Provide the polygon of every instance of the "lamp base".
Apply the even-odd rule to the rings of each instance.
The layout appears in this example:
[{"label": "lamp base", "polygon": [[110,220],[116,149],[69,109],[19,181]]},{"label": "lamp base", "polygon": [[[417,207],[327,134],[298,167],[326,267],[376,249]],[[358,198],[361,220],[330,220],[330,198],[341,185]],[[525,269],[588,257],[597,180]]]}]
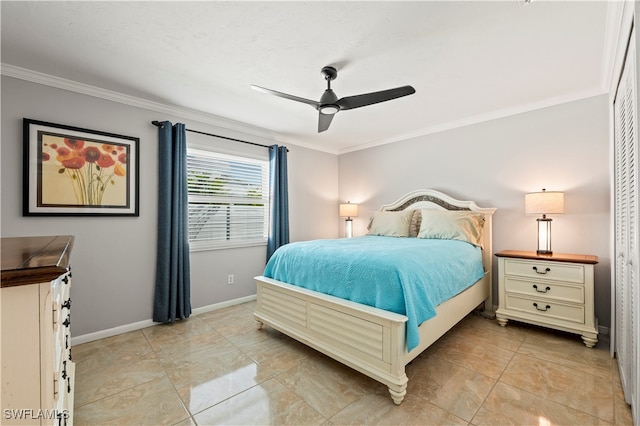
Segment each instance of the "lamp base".
[{"label": "lamp base", "polygon": [[544,217],[537,219],[538,227],[538,241],[537,254],[552,254],[551,245],[551,225],[552,219]]},{"label": "lamp base", "polygon": [[345,220],[345,237],[348,238],[352,238],[353,234],[353,222],[351,218],[349,218]]}]

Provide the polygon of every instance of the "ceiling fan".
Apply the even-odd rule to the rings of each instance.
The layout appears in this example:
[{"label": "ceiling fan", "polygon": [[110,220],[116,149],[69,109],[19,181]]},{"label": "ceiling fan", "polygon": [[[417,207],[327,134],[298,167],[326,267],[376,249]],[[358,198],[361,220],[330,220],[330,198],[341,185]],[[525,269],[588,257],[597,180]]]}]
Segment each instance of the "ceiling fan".
[{"label": "ceiling fan", "polygon": [[319,102],[276,91],[255,85],[251,85],[252,89],[287,99],[307,104],[319,111],[318,131],[319,133],[327,130],[335,114],[340,111],[352,109],[387,101],[416,93],[412,86],[404,86],[386,90],[341,98],[339,100],[335,93],[331,88],[331,81],[337,78],[337,69],[331,66],[326,66],[322,68],[321,72],[327,82],[327,88],[321,97]]}]

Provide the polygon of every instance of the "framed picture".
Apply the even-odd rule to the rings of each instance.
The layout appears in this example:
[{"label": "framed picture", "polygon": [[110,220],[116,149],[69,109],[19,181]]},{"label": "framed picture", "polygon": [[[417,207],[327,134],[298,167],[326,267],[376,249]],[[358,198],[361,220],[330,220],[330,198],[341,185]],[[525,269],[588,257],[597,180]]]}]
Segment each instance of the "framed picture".
[{"label": "framed picture", "polygon": [[139,138],[85,129],[23,118],[24,153],[23,174],[23,216],[43,215],[50,216],[92,216],[96,215],[109,216],[139,216]]}]

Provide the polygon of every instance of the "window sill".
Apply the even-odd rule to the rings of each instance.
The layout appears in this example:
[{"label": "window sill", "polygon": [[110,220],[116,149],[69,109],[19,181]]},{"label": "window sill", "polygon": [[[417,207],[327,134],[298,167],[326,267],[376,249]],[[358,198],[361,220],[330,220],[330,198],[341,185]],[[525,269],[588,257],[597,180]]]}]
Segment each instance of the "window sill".
[{"label": "window sill", "polygon": [[190,252],[198,252],[205,251],[222,250],[251,247],[266,246],[268,242],[264,241],[239,241],[237,242],[227,242],[215,243],[201,244],[190,242]]}]

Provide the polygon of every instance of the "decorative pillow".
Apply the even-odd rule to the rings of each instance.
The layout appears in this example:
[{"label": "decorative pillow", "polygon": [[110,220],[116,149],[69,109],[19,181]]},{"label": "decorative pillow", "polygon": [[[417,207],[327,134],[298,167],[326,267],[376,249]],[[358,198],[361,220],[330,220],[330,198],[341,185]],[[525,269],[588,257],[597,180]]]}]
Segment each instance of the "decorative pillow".
[{"label": "decorative pillow", "polygon": [[417,237],[420,229],[421,217],[421,210],[419,209],[414,209],[409,228],[409,237]]},{"label": "decorative pillow", "polygon": [[409,234],[409,226],[413,215],[413,211],[400,211],[396,212],[392,211],[379,211],[374,213],[369,224],[369,235],[375,235],[399,237],[407,237]]},{"label": "decorative pillow", "polygon": [[483,228],[485,220],[482,213],[466,211],[456,211],[425,209],[421,209],[422,220],[417,238],[448,239],[465,241],[482,248]]}]

